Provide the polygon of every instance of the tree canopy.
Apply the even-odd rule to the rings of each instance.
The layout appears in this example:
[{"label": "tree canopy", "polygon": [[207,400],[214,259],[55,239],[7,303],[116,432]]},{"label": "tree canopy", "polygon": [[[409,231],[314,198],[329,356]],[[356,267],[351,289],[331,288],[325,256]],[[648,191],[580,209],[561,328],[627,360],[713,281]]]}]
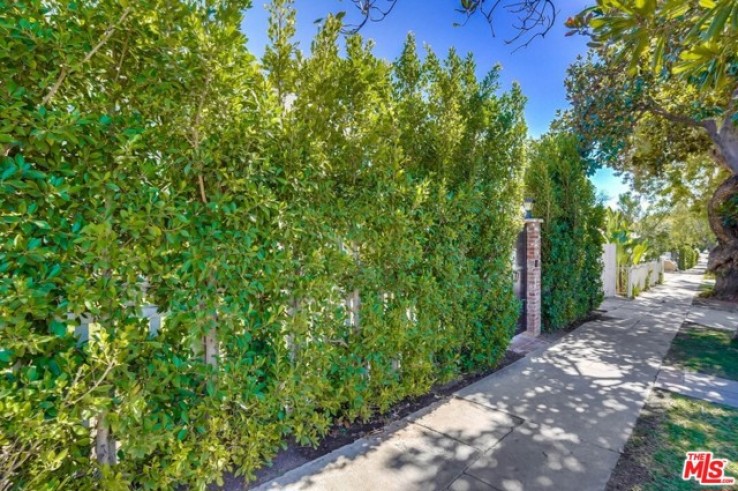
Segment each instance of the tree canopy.
[{"label": "tree canopy", "polygon": [[[566,22],[572,31],[591,36],[591,53],[570,67],[567,86],[572,108],[567,117],[568,124],[580,138],[582,148],[594,165],[608,164],[619,170],[631,172],[640,189],[668,183],[670,192],[690,187],[689,176],[699,175],[710,182],[738,174],[738,57],[738,2],[729,0],[692,2],[644,0],[630,3],[613,0],[598,0],[595,6]],[[710,225],[719,242],[710,259],[712,270],[719,272],[716,289],[730,296],[738,295],[738,230],[731,226],[721,212],[721,204],[738,191],[738,178],[730,177],[717,187],[708,207]]]}]

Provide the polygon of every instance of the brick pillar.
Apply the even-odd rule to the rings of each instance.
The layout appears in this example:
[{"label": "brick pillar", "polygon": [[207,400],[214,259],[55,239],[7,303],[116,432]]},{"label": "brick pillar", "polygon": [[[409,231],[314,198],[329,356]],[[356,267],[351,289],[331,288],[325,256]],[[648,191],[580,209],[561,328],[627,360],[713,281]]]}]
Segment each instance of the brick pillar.
[{"label": "brick pillar", "polygon": [[527,318],[526,333],[527,335],[536,337],[540,335],[541,331],[541,224],[543,220],[539,219],[525,219],[526,239],[526,314]]}]

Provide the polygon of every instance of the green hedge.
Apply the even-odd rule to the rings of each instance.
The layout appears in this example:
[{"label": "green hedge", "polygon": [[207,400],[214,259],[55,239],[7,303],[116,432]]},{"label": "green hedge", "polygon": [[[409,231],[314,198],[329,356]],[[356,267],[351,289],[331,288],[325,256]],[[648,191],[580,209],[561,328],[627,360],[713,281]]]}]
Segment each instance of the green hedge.
[{"label": "green hedge", "polygon": [[[510,254],[518,230],[524,153],[523,97],[517,87],[498,96],[497,70],[478,82],[473,61],[451,52],[444,61],[430,53],[421,61],[411,39],[395,65],[378,59],[358,36],[348,39],[344,56],[339,56],[339,22],[331,17],[315,39],[310,56],[298,56],[290,42],[294,13],[277,5],[270,30],[274,40],[261,65],[246,51],[240,28],[245,2],[223,0],[208,7],[182,0],[124,7],[124,2],[69,2],[48,10],[41,1],[0,3],[4,13],[0,28],[0,121],[0,205],[0,415],[0,489],[174,489],[180,482],[201,490],[227,469],[250,476],[291,437],[304,444],[315,443],[334,422],[364,417],[466,372],[494,366],[503,354],[516,323],[518,303],[512,292]],[[110,431],[117,443],[117,465],[100,465],[91,457],[98,429]],[[138,306],[151,303],[167,314],[157,336],[152,336]],[[83,318],[93,318],[88,343],[74,334]]]},{"label": "green hedge", "polygon": [[692,247],[688,245],[684,245],[678,248],[678,266],[680,270],[687,270],[693,268],[697,264],[699,257],[699,250]]},{"label": "green hedge", "polygon": [[576,138],[564,133],[553,133],[545,135],[531,144],[529,165],[526,175],[526,187],[528,195],[534,199],[534,216],[542,219],[542,315],[544,328],[548,330],[559,329],[585,317],[600,304],[603,298],[601,279],[602,233],[604,214],[601,205],[597,204],[593,185],[589,181],[586,174],[586,164],[577,151]]}]

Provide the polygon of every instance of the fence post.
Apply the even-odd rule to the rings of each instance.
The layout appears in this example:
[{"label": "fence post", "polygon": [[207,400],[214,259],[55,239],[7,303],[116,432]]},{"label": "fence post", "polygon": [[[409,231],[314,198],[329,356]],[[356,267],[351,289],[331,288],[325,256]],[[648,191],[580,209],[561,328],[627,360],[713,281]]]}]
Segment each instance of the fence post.
[{"label": "fence post", "polygon": [[360,327],[360,294],[358,289],[354,289],[346,298],[347,315],[346,325],[354,327],[354,331],[358,331]]},{"label": "fence post", "polygon": [[206,333],[203,339],[204,355],[204,360],[207,365],[217,366],[217,359],[218,353],[216,328],[212,326]]},{"label": "fence post", "polygon": [[[102,465],[113,465],[117,464],[117,442],[110,430],[105,411],[97,415],[95,426],[95,458]],[[156,338],[161,327],[161,315],[157,310],[157,306],[149,305],[141,308],[141,314],[149,320],[149,335]],[[80,322],[75,328],[74,334],[77,340],[78,347],[90,341],[89,338],[90,324],[94,321],[89,315],[84,315],[80,317]],[[67,319],[71,320],[75,319],[74,314],[67,314]],[[84,420],[83,425],[89,428],[90,424],[89,420]]]},{"label": "fence post", "polygon": [[156,306],[152,305],[148,305],[141,308],[142,315],[148,319],[149,323],[149,333],[150,337],[156,337],[161,327],[161,315],[158,311]]},{"label": "fence post", "polygon": [[[117,461],[116,441],[110,431],[105,411],[97,415],[95,426],[95,459],[102,465],[115,465]],[[77,345],[80,346],[89,342],[89,327],[93,320],[89,315],[82,315],[79,320],[79,324],[75,328],[75,336],[77,340]],[[89,420],[85,420],[81,423],[89,429]],[[72,320],[75,316],[71,313],[68,318]]]},{"label": "fence post", "polygon": [[[288,351],[288,355],[291,363],[294,364],[296,360],[297,354],[297,347],[295,342],[294,333],[289,333],[285,335],[285,345]],[[293,296],[291,296],[288,301],[287,314],[292,320],[298,314],[300,302]]]},{"label": "fence post", "polygon": [[102,412],[97,418],[95,451],[98,462],[102,465],[115,465],[117,462],[117,457],[116,442],[111,433],[106,418],[106,413]]},{"label": "fence post", "polygon": [[[345,297],[345,302],[347,313],[346,326],[354,326],[354,331],[358,331],[360,327],[360,319],[359,315],[360,309],[360,294],[358,289],[355,289]],[[358,247],[354,242],[348,247],[342,240],[339,244],[339,248],[343,251],[353,256],[354,261],[357,265],[361,264]]]}]

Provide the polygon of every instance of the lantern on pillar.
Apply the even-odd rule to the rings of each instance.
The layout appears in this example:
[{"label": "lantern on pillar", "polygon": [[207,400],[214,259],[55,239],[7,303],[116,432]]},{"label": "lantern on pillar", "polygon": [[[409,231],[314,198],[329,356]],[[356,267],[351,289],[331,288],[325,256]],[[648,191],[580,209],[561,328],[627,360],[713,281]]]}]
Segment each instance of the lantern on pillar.
[{"label": "lantern on pillar", "polygon": [[532,214],[534,202],[535,202],[534,199],[530,198],[525,198],[523,206],[524,210],[524,218],[528,219],[533,218]]}]

